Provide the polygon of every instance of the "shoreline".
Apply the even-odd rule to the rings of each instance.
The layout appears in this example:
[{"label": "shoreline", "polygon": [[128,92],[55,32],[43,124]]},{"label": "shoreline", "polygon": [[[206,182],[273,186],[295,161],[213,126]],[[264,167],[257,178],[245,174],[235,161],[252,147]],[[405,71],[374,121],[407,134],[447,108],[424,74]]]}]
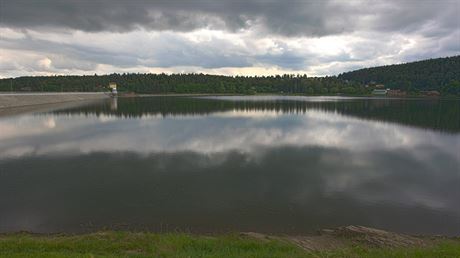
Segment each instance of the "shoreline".
[{"label": "shoreline", "polygon": [[[75,101],[89,100],[109,98],[111,93],[107,92],[29,92],[25,93],[17,92],[0,92],[0,109],[5,108],[11,108],[47,104],[51,104]],[[167,93],[163,94],[135,93],[127,93],[121,92],[117,95],[124,98],[131,97],[195,97],[218,96],[285,96],[308,97],[327,97],[350,98],[390,99],[423,99],[430,100],[453,99],[458,99],[455,97],[441,97],[411,96],[402,97],[400,96],[386,96],[364,95],[312,95],[290,94],[256,94],[250,95],[246,94],[218,93]]]},{"label": "shoreline", "polygon": [[138,93],[127,93],[119,92],[118,97],[152,97],[159,96],[157,97],[166,96],[182,97],[205,96],[285,96],[308,97],[334,97],[357,98],[361,98],[384,99],[426,99],[430,100],[447,99],[460,99],[460,97],[452,96],[440,96],[436,97],[430,96],[418,96],[414,95],[406,96],[390,96],[368,95],[320,95],[315,95],[293,94],[288,94],[266,93],[247,94],[229,93],[164,93],[160,94]]},{"label": "shoreline", "polygon": [[460,257],[460,237],[424,236],[414,236],[399,234],[377,229],[360,226],[347,226],[338,228],[321,230],[315,235],[288,236],[284,235],[270,235],[250,232],[219,234],[196,234],[176,232],[170,233],[161,233],[118,231],[100,231],[83,234],[36,234],[27,232],[9,233],[0,233],[0,256],[45,256],[52,255],[62,257],[71,257],[78,255],[121,257],[137,256],[148,257],[290,257],[438,257]]},{"label": "shoreline", "polygon": [[[63,107],[71,107],[80,105],[81,103],[101,100],[111,98],[110,93],[106,92],[31,92],[27,93],[15,92],[0,92],[0,116],[6,116],[15,115],[23,113],[36,112],[44,112]],[[321,98],[340,98],[359,99],[392,100],[436,100],[453,99],[448,97],[440,97],[436,98],[428,97],[418,97],[412,96],[402,97],[380,96],[346,95],[322,95],[276,94],[257,94],[253,95],[235,94],[190,93],[178,94],[177,93],[159,94],[148,94],[128,93],[120,92],[117,97],[121,98],[146,97],[233,97],[269,97],[273,96],[290,97]]]}]

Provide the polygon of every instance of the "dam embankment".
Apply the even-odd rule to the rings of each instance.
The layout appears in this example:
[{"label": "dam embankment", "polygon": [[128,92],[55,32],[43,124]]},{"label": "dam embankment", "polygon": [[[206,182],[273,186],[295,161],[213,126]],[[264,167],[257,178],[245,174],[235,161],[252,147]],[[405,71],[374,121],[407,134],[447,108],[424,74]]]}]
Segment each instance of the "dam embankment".
[{"label": "dam embankment", "polygon": [[61,103],[68,102],[93,100],[106,98],[110,97],[106,94],[101,92],[94,92],[82,93],[77,93],[4,93],[6,94],[0,93],[0,109],[7,108],[17,108],[29,106]]}]

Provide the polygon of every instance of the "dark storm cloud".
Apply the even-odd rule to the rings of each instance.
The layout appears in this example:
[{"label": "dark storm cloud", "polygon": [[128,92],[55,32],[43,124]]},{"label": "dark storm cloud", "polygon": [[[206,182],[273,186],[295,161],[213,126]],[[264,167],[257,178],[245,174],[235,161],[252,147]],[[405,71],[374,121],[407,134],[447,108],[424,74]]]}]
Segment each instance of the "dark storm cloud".
[{"label": "dark storm cloud", "polygon": [[234,47],[229,42],[221,40],[215,39],[211,41],[202,43],[196,43],[171,34],[167,33],[156,39],[148,42],[148,48],[156,49],[151,53],[145,53],[148,51],[135,51],[132,49],[116,50],[101,46],[93,46],[81,45],[77,43],[60,43],[41,39],[37,39],[27,34],[25,38],[17,39],[4,39],[0,40],[0,48],[5,49],[23,51],[32,51],[45,54],[51,61],[55,69],[67,69],[71,68],[85,70],[85,71],[94,69],[97,64],[115,64],[119,67],[126,68],[140,65],[154,67],[195,66],[206,68],[235,67],[239,67],[252,66],[246,53],[235,54],[230,52]]},{"label": "dark storm cloud", "polygon": [[315,53],[310,52],[304,53],[300,53],[295,50],[285,50],[278,54],[267,53],[263,55],[254,56],[254,60],[259,63],[270,65],[275,65],[279,67],[295,70],[301,70],[313,65],[321,63],[338,62],[357,61],[357,59],[351,57],[349,53],[342,52],[335,55],[329,56],[322,56]]},{"label": "dark storm cloud", "polygon": [[419,30],[431,22],[433,28],[430,33],[440,32],[459,27],[458,13],[460,4],[458,1],[407,1],[397,0],[381,2],[375,1],[335,1],[331,0],[319,1],[269,1],[251,0],[213,1],[209,0],[189,1],[156,1],[136,0],[132,1],[112,0],[45,0],[41,1],[21,0],[1,0],[1,23],[9,27],[23,28],[38,27],[60,27],[86,31],[111,31],[124,32],[136,29],[186,31],[203,28],[221,29],[231,31],[254,27],[267,33],[289,36],[306,35],[321,36],[367,29],[389,31]]},{"label": "dark storm cloud", "polygon": [[274,69],[281,73],[287,71],[304,71],[310,74],[323,75],[337,74],[351,69],[460,54],[460,0],[429,1],[393,0],[382,1],[308,0],[265,1],[257,0],[209,0],[187,1],[180,0],[162,1],[132,0],[0,0],[0,77],[42,73],[60,73],[106,72],[108,68],[100,65],[107,65],[118,71],[134,71],[138,69],[163,68],[167,71],[178,71],[186,67],[194,67],[200,71],[204,69],[235,68],[224,72],[232,74],[241,72],[240,68],[261,68]]},{"label": "dark storm cloud", "polygon": [[249,55],[226,40],[216,39],[216,38],[203,42],[194,42],[173,34],[168,33],[159,37],[153,44],[157,47],[155,52],[146,60],[141,63],[144,65],[162,67],[187,66],[199,66],[205,68],[238,67],[252,66],[249,60]]},{"label": "dark storm cloud", "polygon": [[424,0],[418,1],[408,0],[406,1],[403,0],[399,1],[382,2],[384,3],[380,5],[377,5],[376,10],[380,11],[380,13],[375,13],[375,23],[373,28],[380,31],[390,31],[401,30],[409,32],[420,30],[426,34],[432,34],[429,36],[436,36],[440,34],[444,34],[449,30],[458,29],[460,26],[460,19],[457,17],[460,10],[460,2],[456,0],[453,1],[449,0],[440,1]]},{"label": "dark storm cloud", "polygon": [[123,67],[129,67],[136,64],[136,57],[128,53],[112,52],[106,50],[102,48],[91,47],[60,43],[43,40],[35,39],[28,37],[28,38],[16,40],[5,39],[0,42],[0,48],[5,49],[10,49],[22,51],[33,51],[39,53],[46,53],[51,60],[55,68],[59,69],[72,68],[76,68],[84,70],[90,70],[94,69],[97,63],[117,63],[118,66]]}]

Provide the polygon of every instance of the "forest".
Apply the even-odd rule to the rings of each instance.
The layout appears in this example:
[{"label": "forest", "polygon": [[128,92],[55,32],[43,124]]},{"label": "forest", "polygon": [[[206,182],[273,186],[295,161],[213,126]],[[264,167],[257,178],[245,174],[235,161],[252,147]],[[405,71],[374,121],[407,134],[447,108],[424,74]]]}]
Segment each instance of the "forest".
[{"label": "forest", "polygon": [[76,92],[107,91],[109,82],[116,82],[120,92],[128,92],[157,94],[180,93],[250,94],[290,94],[313,95],[370,95],[373,89],[373,85],[382,84],[387,88],[404,90],[411,94],[415,95],[424,90],[436,90],[445,95],[460,95],[460,56],[441,58],[403,64],[362,69],[341,74],[337,76],[315,77],[309,77],[305,74],[297,75],[290,74],[271,76],[234,76],[212,75],[192,73],[188,74],[154,74],[132,73],[101,75],[87,75],[77,76],[73,75],[39,76],[28,76],[13,78],[0,79],[0,91],[27,92]]},{"label": "forest", "polygon": [[384,84],[386,88],[397,89],[408,91],[436,90],[444,94],[460,95],[460,56],[453,56],[451,57],[432,59],[402,64],[391,65],[362,69],[350,72],[343,73],[338,76],[338,79],[352,81],[363,84],[375,83]]}]

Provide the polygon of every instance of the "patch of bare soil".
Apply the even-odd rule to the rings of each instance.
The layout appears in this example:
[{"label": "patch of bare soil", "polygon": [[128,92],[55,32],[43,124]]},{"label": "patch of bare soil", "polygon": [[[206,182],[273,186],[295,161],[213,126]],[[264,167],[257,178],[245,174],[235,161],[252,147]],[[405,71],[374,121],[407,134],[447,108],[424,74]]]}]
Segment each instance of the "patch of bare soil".
[{"label": "patch of bare soil", "polygon": [[373,228],[366,227],[362,226],[346,226],[331,230],[322,230],[322,234],[328,234],[334,236],[338,238],[342,238],[350,240],[353,242],[364,244],[377,247],[403,247],[418,246],[422,246],[427,244],[427,240],[418,237],[395,233]]},{"label": "patch of bare soil", "polygon": [[344,247],[351,243],[360,244],[376,247],[410,247],[425,246],[432,243],[434,239],[429,239],[390,232],[383,230],[361,226],[346,226],[333,229],[324,229],[319,231],[317,235],[307,236],[274,236],[250,232],[246,233],[242,233],[242,235],[266,241],[273,240],[278,240],[293,243],[302,248],[309,251],[313,251],[332,250]]}]

